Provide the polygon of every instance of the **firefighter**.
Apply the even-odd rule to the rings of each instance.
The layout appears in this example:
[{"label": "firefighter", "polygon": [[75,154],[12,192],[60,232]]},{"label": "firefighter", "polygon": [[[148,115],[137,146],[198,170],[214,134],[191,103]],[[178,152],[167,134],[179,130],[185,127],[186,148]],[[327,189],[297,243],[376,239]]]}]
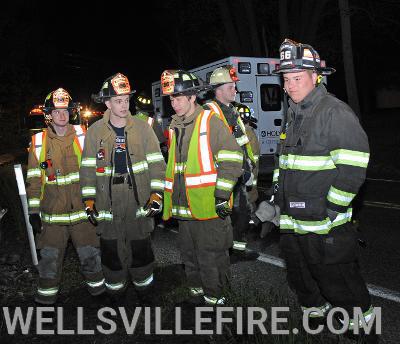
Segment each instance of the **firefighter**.
[{"label": "firefighter", "polygon": [[230,265],[228,251],[232,244],[232,229],[230,219],[232,190],[242,172],[241,168],[243,157],[241,150],[225,125],[212,110],[206,110],[196,103],[196,95],[205,88],[201,80],[193,74],[183,70],[166,70],[161,74],[162,96],[168,96],[175,112],[170,125],[170,145],[165,186],[163,219],[167,220],[172,217],[177,219],[179,224],[179,244],[190,294],[189,302],[204,302],[210,305],[224,304],[223,289],[228,286],[230,276]]},{"label": "firefighter", "polygon": [[163,154],[163,155],[167,155],[167,138],[165,137],[161,127],[157,121],[154,117],[154,109],[152,99],[144,92],[140,92],[134,99],[136,112],[135,115],[139,118],[147,122],[153,129],[158,139],[160,144],[160,148]]},{"label": "firefighter", "polygon": [[[283,75],[284,89],[289,97],[289,107],[280,138],[279,152],[279,166],[274,170],[273,182],[275,190],[272,221],[280,225],[281,236],[280,247],[286,261],[287,277],[290,287],[295,291],[302,309],[316,323],[323,322],[328,311],[333,307],[343,307],[352,316],[354,307],[360,307],[367,323],[371,318],[372,310],[371,299],[365,283],[360,273],[357,260],[357,234],[351,223],[352,211],[351,203],[365,179],[369,155],[368,139],[356,116],[348,105],[329,94],[321,80],[322,76],[332,74],[335,69],[322,66],[319,55],[313,47],[286,39],[280,47],[280,65],[274,72]],[[311,307],[316,307],[319,311],[307,312]],[[359,326],[351,322],[349,326]]]},{"label": "firefighter", "polygon": [[253,260],[257,259],[259,255],[257,252],[247,249],[247,242],[245,238],[245,233],[249,226],[250,214],[252,207],[247,193],[247,189],[256,188],[254,173],[257,163],[258,158],[253,152],[252,147],[243,122],[240,117],[233,104],[237,92],[236,88],[236,84],[239,80],[234,67],[230,65],[226,65],[217,68],[211,73],[209,85],[214,89],[215,97],[212,101],[207,102],[202,106],[206,109],[213,109],[223,121],[229,129],[242,149],[244,157],[243,164],[243,173],[234,189],[234,208],[232,220],[233,228],[233,245],[231,249],[231,262],[235,263],[241,260]]},{"label": "firefighter", "polygon": [[[259,169],[259,165],[260,145],[257,137],[255,131],[257,128],[257,119],[252,116],[250,108],[246,105],[235,102],[233,104],[243,123],[245,127],[246,132],[252,151],[255,165],[252,171],[254,177],[252,181],[252,186],[241,185],[245,193],[241,194],[242,198],[247,197],[247,202],[245,204],[248,208],[247,216],[242,216],[243,218],[238,221],[247,221],[241,226],[238,227],[246,230],[247,224],[250,220],[251,215],[253,214],[256,209],[256,201],[258,200],[257,181]],[[234,217],[236,212],[237,216],[244,213],[243,208],[241,211],[239,206],[236,210],[234,206],[232,217]]]},{"label": "firefighter", "polygon": [[165,164],[156,135],[147,123],[130,114],[129,105],[131,95],[135,92],[131,89],[128,78],[120,72],[105,80],[98,94],[93,95],[93,99],[97,102],[105,104],[107,108],[102,119],[93,124],[88,130],[82,158],[82,166],[80,171],[82,196],[89,219],[97,228],[97,232],[100,237],[101,256],[106,288],[113,300],[123,300],[129,279],[133,284],[141,302],[149,302],[152,296],[154,257],[150,235],[154,226],[152,217],[161,212],[165,172]]},{"label": "firefighter", "polygon": [[[135,115],[140,119],[147,122],[153,129],[159,141],[161,151],[166,162],[168,155],[168,151],[167,138],[164,134],[162,129],[159,123],[154,118],[154,109],[152,99],[144,92],[140,92],[134,99],[136,112]],[[162,215],[161,213],[156,216],[154,220],[156,227],[161,229],[165,229],[165,225],[162,219]]]},{"label": "firefighter", "polygon": [[60,88],[50,93],[46,97],[43,110],[51,120],[47,128],[33,136],[29,151],[27,178],[27,189],[29,213],[29,219],[36,238],[36,245],[40,251],[38,268],[39,278],[35,301],[42,304],[54,304],[59,291],[64,254],[70,236],[77,251],[81,266],[81,271],[84,276],[89,293],[94,296],[99,295],[105,290],[104,281],[100,260],[99,241],[94,229],[88,222],[79,194],[79,169],[84,142],[85,132],[83,127],[69,124],[69,118],[75,106],[68,92]]}]

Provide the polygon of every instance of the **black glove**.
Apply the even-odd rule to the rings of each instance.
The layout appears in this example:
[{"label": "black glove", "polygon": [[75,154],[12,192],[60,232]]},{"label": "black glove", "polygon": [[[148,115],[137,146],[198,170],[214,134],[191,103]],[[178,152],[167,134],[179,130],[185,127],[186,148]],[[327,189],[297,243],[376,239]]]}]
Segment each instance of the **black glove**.
[{"label": "black glove", "polygon": [[85,205],[85,210],[89,221],[93,226],[97,226],[98,224],[97,218],[95,217],[99,217],[99,214],[95,206],[94,200],[89,200],[91,199],[84,201]]},{"label": "black glove", "polygon": [[162,210],[162,195],[159,194],[155,192],[153,192],[150,196],[149,200],[147,201],[145,206],[143,208],[144,210],[148,210],[146,217],[153,217],[160,213]]},{"label": "black glove", "polygon": [[229,205],[229,201],[221,199],[216,198],[215,201],[215,210],[217,214],[221,219],[225,219],[228,216],[232,214],[232,210]]},{"label": "black glove", "polygon": [[36,214],[30,214],[29,217],[29,221],[31,225],[34,235],[39,234],[42,232],[42,222],[39,214],[35,213]]},{"label": "black glove", "polygon": [[248,171],[244,171],[242,177],[242,181],[244,185],[249,187],[253,186],[254,176],[254,174],[252,172]]}]

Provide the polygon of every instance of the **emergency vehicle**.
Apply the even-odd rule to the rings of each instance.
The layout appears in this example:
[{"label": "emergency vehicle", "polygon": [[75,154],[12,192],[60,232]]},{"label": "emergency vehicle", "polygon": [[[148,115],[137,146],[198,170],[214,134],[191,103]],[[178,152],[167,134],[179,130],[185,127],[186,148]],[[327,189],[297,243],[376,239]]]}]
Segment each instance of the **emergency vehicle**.
[{"label": "emergency vehicle", "polygon": [[[260,171],[264,173],[272,172],[273,163],[273,157],[277,147],[284,113],[284,98],[281,79],[279,75],[272,75],[273,71],[279,63],[279,59],[273,58],[237,57],[232,56],[189,70],[193,73],[208,83],[212,71],[218,67],[229,64],[235,67],[238,76],[240,80],[237,84],[238,92],[236,96],[236,101],[248,106],[253,116],[258,120],[256,132],[261,148]],[[162,97],[160,85],[160,81],[152,82],[152,96],[156,117],[164,130],[168,127],[173,111],[168,97]]]}]

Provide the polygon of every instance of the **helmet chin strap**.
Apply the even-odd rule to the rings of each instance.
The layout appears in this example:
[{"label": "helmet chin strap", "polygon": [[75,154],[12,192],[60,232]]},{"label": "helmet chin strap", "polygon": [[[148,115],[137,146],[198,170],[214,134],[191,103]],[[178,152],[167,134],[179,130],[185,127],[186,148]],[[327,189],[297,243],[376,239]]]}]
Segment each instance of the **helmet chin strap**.
[{"label": "helmet chin strap", "polygon": [[61,127],[56,125],[55,127],[54,123],[50,122],[48,125],[49,128],[51,128],[51,130],[59,136],[65,136],[65,134],[67,130],[67,126]]}]

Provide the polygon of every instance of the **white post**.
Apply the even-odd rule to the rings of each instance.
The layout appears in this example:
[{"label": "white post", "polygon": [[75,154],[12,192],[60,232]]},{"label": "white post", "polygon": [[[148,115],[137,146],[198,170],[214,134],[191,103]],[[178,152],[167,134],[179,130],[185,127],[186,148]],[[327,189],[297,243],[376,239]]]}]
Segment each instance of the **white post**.
[{"label": "white post", "polygon": [[34,237],[33,231],[29,221],[28,211],[28,207],[26,191],[25,186],[22,170],[21,163],[13,166],[14,167],[18,188],[23,210],[25,221],[31,253],[33,265],[37,266],[38,262]]}]

